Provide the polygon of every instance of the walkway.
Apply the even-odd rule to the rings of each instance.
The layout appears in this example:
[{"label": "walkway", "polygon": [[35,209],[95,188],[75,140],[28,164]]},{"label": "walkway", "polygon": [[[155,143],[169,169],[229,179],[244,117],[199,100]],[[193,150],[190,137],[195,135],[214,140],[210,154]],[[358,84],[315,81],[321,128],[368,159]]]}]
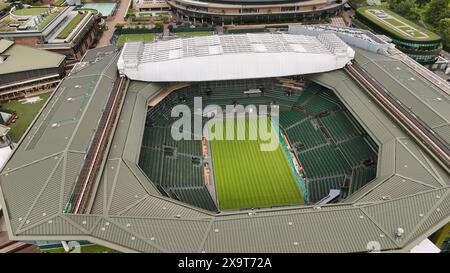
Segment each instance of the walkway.
[{"label": "walkway", "polygon": [[116,11],[114,17],[110,20],[106,21],[106,24],[108,28],[109,29],[104,31],[101,38],[98,43],[96,47],[102,47],[106,46],[110,44],[110,40],[113,34],[115,29],[115,25],[119,23],[125,23],[125,19],[124,18],[126,14],[131,0],[120,0],[119,6]]}]

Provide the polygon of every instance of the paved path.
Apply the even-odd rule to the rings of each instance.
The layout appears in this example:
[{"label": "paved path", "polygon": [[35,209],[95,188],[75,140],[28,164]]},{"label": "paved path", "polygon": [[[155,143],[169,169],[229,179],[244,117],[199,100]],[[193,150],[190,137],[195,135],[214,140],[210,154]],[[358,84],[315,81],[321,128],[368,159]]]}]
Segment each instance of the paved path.
[{"label": "paved path", "polygon": [[110,40],[112,36],[115,29],[114,26],[118,23],[123,23],[125,22],[124,18],[127,12],[129,4],[131,0],[121,0],[114,16],[112,20],[106,21],[106,25],[108,26],[108,30],[104,31],[101,38],[98,43],[96,47],[101,47],[106,46],[110,44]]}]

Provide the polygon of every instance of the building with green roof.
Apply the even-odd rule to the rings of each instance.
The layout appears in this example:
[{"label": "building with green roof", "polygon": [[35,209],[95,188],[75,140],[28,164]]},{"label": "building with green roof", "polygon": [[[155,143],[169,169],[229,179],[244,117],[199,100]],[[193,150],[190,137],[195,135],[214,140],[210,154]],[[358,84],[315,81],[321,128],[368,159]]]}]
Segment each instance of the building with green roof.
[{"label": "building with green roof", "polygon": [[0,76],[2,80],[0,84],[0,101],[9,100],[26,96],[30,93],[56,86],[65,74],[65,56],[61,54],[39,49],[33,47],[21,45],[6,39],[0,39]]},{"label": "building with green roof", "polygon": [[415,60],[423,64],[431,64],[435,62],[439,53],[442,48],[441,37],[433,32],[410,21],[390,10],[385,8],[373,7],[367,6],[369,7],[361,7],[356,10],[356,18],[361,22],[371,29],[392,39],[398,48]]},{"label": "building with green roof", "polygon": [[75,6],[59,6],[57,7],[27,7],[20,9],[12,8],[8,15],[0,18],[0,38],[12,40],[19,44],[31,46],[66,55],[68,62],[72,62],[79,61],[85,53],[95,42],[98,37],[100,18],[91,11],[78,11]]}]

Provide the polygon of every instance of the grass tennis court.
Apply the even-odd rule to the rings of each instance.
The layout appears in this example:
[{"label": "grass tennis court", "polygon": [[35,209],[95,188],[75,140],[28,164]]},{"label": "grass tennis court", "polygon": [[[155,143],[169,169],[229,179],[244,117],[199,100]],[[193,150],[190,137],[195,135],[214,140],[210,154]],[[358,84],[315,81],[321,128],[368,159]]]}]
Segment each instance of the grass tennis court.
[{"label": "grass tennis court", "polygon": [[368,7],[363,7],[356,9],[359,13],[372,22],[382,28],[402,38],[407,39],[422,41],[432,41],[440,38],[436,34],[404,18],[388,9],[375,7]]},{"label": "grass tennis court", "polygon": [[17,100],[4,103],[0,105],[0,109],[3,110],[15,111],[18,117],[16,121],[8,126],[11,128],[10,135],[11,139],[15,142],[18,142],[29,126],[37,114],[50,96],[52,92],[36,95],[42,99],[38,102],[31,104],[25,104],[21,101]]},{"label": "grass tennis court", "polygon": [[[215,179],[219,205],[219,210],[228,210],[248,208],[256,208],[287,205],[302,204],[304,203],[303,197],[290,166],[279,143],[276,151],[261,151],[260,146],[262,140],[212,140],[211,145]],[[246,122],[246,133],[248,137],[248,119]],[[275,130],[271,133],[275,134]]]},{"label": "grass tennis court", "polygon": [[159,33],[147,33],[143,34],[121,34],[118,38],[117,44],[119,45],[123,45],[125,42],[130,41],[145,41],[145,42],[149,41],[153,41],[158,34]]}]

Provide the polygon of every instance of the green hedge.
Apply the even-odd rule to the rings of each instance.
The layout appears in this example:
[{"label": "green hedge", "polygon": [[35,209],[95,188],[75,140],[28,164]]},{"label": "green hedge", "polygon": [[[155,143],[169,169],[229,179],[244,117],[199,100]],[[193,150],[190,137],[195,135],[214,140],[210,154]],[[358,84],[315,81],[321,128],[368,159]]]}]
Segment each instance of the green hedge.
[{"label": "green hedge", "polygon": [[129,29],[121,28],[123,29],[118,29],[117,32],[118,35],[125,34],[138,34],[155,33],[161,33],[163,32],[163,28],[144,29]]},{"label": "green hedge", "polygon": [[177,33],[178,32],[208,32],[216,30],[214,29],[216,28],[208,27],[198,27],[194,28],[186,27],[178,27],[173,29],[173,32]]}]

